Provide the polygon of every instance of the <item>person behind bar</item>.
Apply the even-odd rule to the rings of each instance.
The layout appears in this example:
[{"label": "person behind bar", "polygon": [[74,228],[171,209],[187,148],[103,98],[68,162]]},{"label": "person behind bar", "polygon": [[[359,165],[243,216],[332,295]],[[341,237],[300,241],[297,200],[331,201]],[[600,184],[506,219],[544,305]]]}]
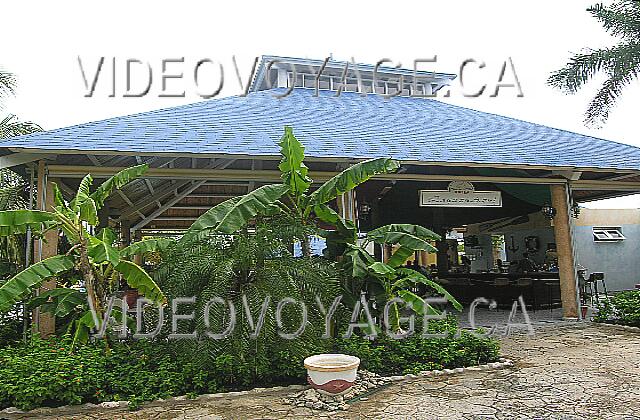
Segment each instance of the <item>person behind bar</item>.
[{"label": "person behind bar", "polygon": [[519,262],[518,273],[530,272],[534,272],[538,271],[538,267],[536,263],[530,258],[528,253],[523,253],[523,259]]}]

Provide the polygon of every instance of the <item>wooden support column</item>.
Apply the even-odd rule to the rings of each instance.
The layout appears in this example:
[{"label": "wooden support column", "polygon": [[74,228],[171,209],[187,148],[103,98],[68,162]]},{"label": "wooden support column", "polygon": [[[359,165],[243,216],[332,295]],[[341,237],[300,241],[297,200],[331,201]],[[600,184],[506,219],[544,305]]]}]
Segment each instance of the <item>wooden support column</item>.
[{"label": "wooden support column", "polygon": [[108,227],[109,227],[110,206],[108,202],[106,200],[103,206],[98,212],[98,218],[99,222],[97,231],[98,230]]},{"label": "wooden support column", "polygon": [[343,218],[351,221],[358,226],[357,213],[357,202],[354,189],[340,195],[336,198],[337,202],[338,212]]},{"label": "wooden support column", "polygon": [[126,220],[122,220],[120,224],[121,228],[121,232],[122,248],[123,248],[131,244],[131,225],[130,221]]},{"label": "wooden support column", "polygon": [[[52,211],[54,204],[53,183],[47,180],[46,167],[45,162],[41,160],[38,165],[38,199],[37,208],[41,210]],[[51,230],[44,235],[44,240],[38,240],[37,250],[35,258],[37,262],[58,254],[58,238],[59,232],[56,230]],[[34,326],[34,330],[40,334],[43,339],[55,333],[55,317],[49,313],[42,312],[37,309],[33,313]],[[37,294],[56,288],[56,279],[51,279],[44,283],[41,288],[37,291]]]},{"label": "wooden support column", "polygon": [[[135,230],[133,236],[133,242],[138,242],[142,240],[142,232],[139,230]],[[135,264],[142,265],[143,261],[143,256],[138,253],[133,256],[133,261]]]},{"label": "wooden support column", "polygon": [[553,221],[554,231],[557,249],[559,270],[560,285],[563,314],[564,318],[579,318],[578,309],[578,303],[576,283],[577,281],[574,259],[572,235],[571,223],[569,209],[568,191],[566,185],[551,185],[552,206],[556,209],[557,213]]}]

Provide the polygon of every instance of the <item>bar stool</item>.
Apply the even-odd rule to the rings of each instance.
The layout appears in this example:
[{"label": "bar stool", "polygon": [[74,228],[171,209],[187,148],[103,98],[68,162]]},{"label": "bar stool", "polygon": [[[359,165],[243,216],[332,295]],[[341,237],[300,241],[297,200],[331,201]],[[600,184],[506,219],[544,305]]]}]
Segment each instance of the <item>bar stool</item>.
[{"label": "bar stool", "polygon": [[508,286],[510,281],[509,278],[505,278],[499,277],[493,280],[493,285],[496,286]]},{"label": "bar stool", "polygon": [[[504,293],[500,293],[500,297],[505,297],[505,295],[508,299],[510,296],[509,291],[510,279],[505,277],[498,277],[493,280],[493,286],[497,288],[501,288],[500,292],[506,292]],[[495,297],[497,301],[501,300],[497,296]]]},{"label": "bar stool", "polygon": [[555,286],[559,286],[559,281],[545,281],[544,284],[545,285],[547,289],[547,293],[549,310],[551,312],[553,311],[554,301],[553,296],[554,298],[554,290]]},{"label": "bar stool", "polygon": [[609,297],[608,294],[605,281],[605,277],[603,272],[593,272],[585,282],[585,288],[588,288],[593,301],[593,297],[595,297],[595,304],[600,303],[600,298],[598,286],[598,281],[600,281],[603,288],[605,298],[608,300]]},{"label": "bar stool", "polygon": [[470,278],[455,278],[450,280],[450,286],[455,287],[458,292],[460,300],[466,302],[470,296],[472,292],[471,287],[472,283]]},{"label": "bar stool", "polygon": [[[528,290],[529,292],[529,296],[527,296],[527,301],[532,301],[532,308],[534,313],[536,310],[536,304],[534,284],[534,278],[523,277],[516,280],[516,285],[519,289]],[[523,293],[519,293],[520,296]]]}]

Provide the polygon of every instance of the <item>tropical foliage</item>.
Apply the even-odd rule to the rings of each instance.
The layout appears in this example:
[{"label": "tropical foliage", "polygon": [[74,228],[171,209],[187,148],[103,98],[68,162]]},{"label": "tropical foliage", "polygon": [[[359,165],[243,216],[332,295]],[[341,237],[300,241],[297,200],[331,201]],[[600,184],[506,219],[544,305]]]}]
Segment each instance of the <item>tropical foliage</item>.
[{"label": "tropical foliage", "polygon": [[[78,284],[71,284],[69,288],[60,288],[41,294],[31,306],[41,305],[58,316],[76,315],[68,326],[74,328],[76,338],[86,342],[90,328],[101,327],[108,297],[119,288],[121,279],[152,301],[162,304],[165,300],[163,293],[143,268],[128,260],[135,253],[167,245],[165,241],[152,240],[133,244],[123,249],[116,248],[116,235],[109,227],[104,227],[93,234],[98,224],[98,212],[110,194],[144,173],[147,169],[147,165],[140,165],[121,171],[91,191],[93,180],[90,174],[84,177],[75,196],[70,202],[66,202],[57,186],[53,187],[55,205],[51,211],[12,210],[0,212],[0,236],[7,236],[23,233],[29,228],[34,235],[43,235],[46,231],[62,232],[71,245],[70,251],[65,255],[58,255],[45,259],[26,268],[0,286],[0,313],[9,310],[14,304],[27,298],[46,281],[71,270],[77,270],[83,280]],[[80,302],[86,302],[86,308]]]},{"label": "tropical foliage", "polygon": [[15,115],[10,114],[0,121],[0,139],[3,139],[23,135],[34,133],[43,130],[40,126],[32,122],[25,122],[18,120]]},{"label": "tropical foliage", "polygon": [[[1,120],[0,121],[0,139],[21,135],[28,134],[42,130],[41,127],[34,123],[28,122],[21,122],[17,120],[15,116],[11,114]],[[15,75],[9,72],[0,69],[0,99],[1,99],[14,94],[17,83]]]},{"label": "tropical foliage", "polygon": [[[0,237],[0,285],[19,270],[24,268],[26,236],[19,234]],[[25,197],[28,193],[25,183],[21,176],[9,169],[0,169],[0,211],[27,208]],[[24,304],[20,307],[16,307],[9,313],[0,313],[0,342],[11,342],[22,335],[25,324],[21,318],[26,315],[24,311]],[[34,123],[18,121],[13,114],[8,116],[0,119],[0,139],[2,139],[24,134],[29,134],[42,129]],[[13,94],[16,84],[16,79],[13,74],[0,70],[0,99]]]},{"label": "tropical foliage", "polygon": [[15,75],[9,72],[0,69],[0,98],[14,93],[14,91],[16,84],[16,80]]},{"label": "tropical foliage", "polygon": [[[62,331],[73,333],[45,341],[35,336],[30,342],[0,349],[0,409],[13,404],[25,410],[43,405],[57,405],[127,399],[133,408],[143,401],[178,395],[191,395],[305,381],[302,358],[322,352],[342,352],[362,357],[364,368],[387,375],[457,367],[497,360],[497,342],[467,333],[456,335],[457,321],[451,317],[428,324],[429,332],[450,333],[440,338],[424,338],[418,332],[402,341],[381,337],[373,341],[357,336],[347,339],[324,340],[325,318],[316,301],[328,308],[336,296],[348,291],[353,298],[344,300],[334,319],[347,319],[361,290],[377,303],[400,296],[419,313],[437,313],[414,291],[418,285],[446,298],[457,309],[460,305],[445,290],[421,273],[402,266],[415,251],[434,251],[431,243],[440,237],[422,226],[399,224],[378,227],[359,239],[355,224],[341,217],[331,206],[332,200],[377,174],[397,170],[398,162],[388,159],[374,159],[351,166],[312,191],[312,182],[304,162],[304,149],[288,127],[280,143],[282,184],[263,186],[243,196],[226,200],[203,214],[179,241],[149,239],[118,249],[115,232],[105,226],[99,230],[97,212],[111,193],[144,173],[145,165],[126,169],[93,190],[91,176],[84,177],[73,200],[66,202],[56,186],[53,211],[0,211],[0,235],[6,236],[31,230],[36,236],[60,230],[71,246],[69,251],[28,267],[0,287],[0,311],[28,298],[30,307],[52,312],[66,324]],[[128,341],[100,340],[77,346],[78,340],[86,338],[90,328],[99,327],[106,317],[107,298],[123,280],[158,306],[168,298],[195,296],[189,308],[174,308],[182,314],[195,313],[174,326],[167,322],[154,341]],[[129,260],[134,254],[159,252],[162,257],[152,279],[142,268]],[[47,279],[73,272],[63,286],[30,299],[29,295]],[[330,252],[322,257],[310,254],[309,235],[324,236]],[[372,245],[396,247],[386,264],[375,260],[368,250]],[[155,328],[158,320],[151,309],[143,313],[146,332]],[[276,302],[292,297],[297,303],[285,306],[279,321],[274,315]],[[236,327],[225,337],[210,337],[223,332],[232,323],[230,308],[236,311]],[[398,332],[401,308],[393,307],[392,328]],[[286,336],[303,327],[305,332],[295,341]],[[332,332],[342,333],[347,325],[337,320]],[[178,333],[189,340],[167,340],[168,335]],[[303,256],[294,256],[294,243],[300,243]],[[213,297],[224,303],[205,307]],[[173,307],[165,309],[165,319],[172,316]],[[307,311],[307,323],[303,322],[302,302]],[[265,314],[263,325],[258,321],[263,310]],[[100,315],[93,319],[91,307]]]},{"label": "tropical foliage", "polygon": [[[25,252],[24,248],[25,238],[23,235],[11,235],[0,237],[0,263],[2,266],[0,269],[0,278],[6,279],[7,274],[15,274],[17,268],[24,266]],[[0,174],[2,187],[0,189],[0,211],[24,209],[27,206],[24,198],[25,189],[21,179],[17,176],[11,180],[5,180],[14,173],[7,171]]]},{"label": "tropical foliage", "polygon": [[[358,241],[356,225],[351,221],[344,219],[327,204],[377,174],[395,171],[399,166],[399,162],[389,159],[373,159],[353,165],[310,192],[312,181],[304,164],[304,147],[294,136],[291,128],[287,127],[280,143],[282,157],[279,167],[282,173],[283,184],[260,187],[246,195],[230,199],[210,209],[193,224],[172,254],[164,258],[167,262],[159,273],[161,285],[169,291],[177,278],[181,278],[180,284],[196,286],[179,288],[179,295],[196,295],[205,297],[214,293],[239,297],[245,290],[262,291],[255,295],[254,304],[259,305],[267,295],[297,297],[313,306],[314,295],[307,293],[313,289],[320,297],[324,282],[324,295],[334,283],[335,274],[330,274],[329,261],[310,257],[309,235],[318,234],[325,238],[331,255],[337,255],[342,249],[341,263],[337,265],[344,290],[351,293],[345,301],[352,308],[363,289],[380,303],[395,297],[402,297],[420,314],[438,312],[409,289],[421,284],[444,296],[460,310],[460,305],[446,290],[416,271],[401,267],[415,251],[434,251],[430,241],[439,240],[438,235],[420,226],[406,224],[388,225],[369,232],[363,241]],[[377,262],[366,250],[369,243],[397,246],[397,250],[387,263]],[[304,259],[292,258],[291,249],[293,241],[300,241]],[[394,303],[393,329],[399,331],[398,316],[399,310]],[[313,264],[325,269],[315,268],[319,276],[316,286],[309,284],[318,277],[313,275]],[[273,282],[263,289],[260,282],[268,280]],[[246,227],[253,222],[254,232],[249,234]],[[319,227],[320,223],[335,228],[326,230]],[[240,340],[246,344],[248,335],[244,334]],[[292,269],[301,275],[291,275]],[[194,281],[194,276],[205,281]],[[196,241],[204,239],[204,244]]]},{"label": "tropical foliage", "polygon": [[565,67],[554,72],[547,81],[550,85],[561,89],[571,94],[575,93],[598,73],[602,72],[606,75],[606,79],[589,106],[585,114],[585,123],[590,124],[598,124],[606,121],[612,108],[624,89],[637,79],[640,72],[640,2],[635,0],[619,0],[607,7],[600,3],[590,7],[586,10],[601,23],[606,31],[620,40],[617,44],[609,48],[590,49],[574,55]]},{"label": "tropical foliage", "polygon": [[[242,317],[238,321],[238,329],[225,340],[204,340],[176,344],[206,363],[224,354],[231,356],[240,355],[259,364],[281,350],[298,357],[309,353],[309,345],[316,348],[323,345],[320,339],[324,331],[324,319],[315,301],[317,297],[327,306],[339,292],[339,273],[332,261],[310,255],[309,235],[331,233],[318,228],[318,221],[344,227],[354,239],[356,232],[355,225],[342,219],[327,204],[341,194],[347,192],[376,174],[397,170],[398,163],[389,159],[375,159],[359,163],[339,173],[311,193],[312,181],[304,164],[304,148],[294,136],[291,128],[287,127],[280,142],[282,158],[279,167],[282,173],[283,184],[263,186],[243,196],[230,199],[212,208],[194,222],[183,238],[163,256],[164,264],[159,267],[156,279],[169,296],[197,296],[196,313],[203,314],[202,306],[212,297],[219,297],[232,302]],[[251,339],[252,332],[245,318],[244,298],[253,316],[257,316],[267,298],[274,304],[284,298],[292,298],[305,304],[309,321],[300,340],[288,340],[280,338],[271,307],[258,339]],[[302,310],[291,305],[284,312],[282,329],[291,332],[299,328]],[[211,328],[216,331],[224,330],[229,318],[223,306],[217,305],[211,310],[210,318],[217,321]],[[203,333],[205,329],[205,319],[201,316],[190,325],[185,323],[185,330]],[[292,251],[294,242],[300,242],[304,258],[295,258]]]},{"label": "tropical foliage", "polygon": [[193,223],[186,236],[204,232],[214,232],[228,234],[234,233],[247,224],[258,214],[267,216],[279,214],[289,222],[282,224],[296,230],[291,233],[299,239],[305,256],[310,256],[309,235],[316,233],[329,233],[318,231],[317,222],[321,221],[334,226],[344,234],[355,238],[356,228],[352,222],[344,220],[332,209],[327,204],[342,194],[348,192],[377,174],[393,172],[399,168],[399,162],[386,158],[372,159],[358,163],[344,170],[321,185],[314,192],[309,192],[313,180],[308,177],[308,169],[304,163],[304,146],[294,137],[292,127],[285,127],[285,132],[279,143],[282,157],[279,167],[283,184],[265,186],[257,189],[244,196],[228,200],[210,210]]},{"label": "tropical foliage", "polygon": [[[54,338],[45,341],[36,337],[28,343],[13,347],[0,348],[0,410],[12,406],[25,410],[37,407],[128,400],[130,408],[134,408],[144,401],[181,395],[195,396],[201,394],[304,382],[306,374],[299,357],[283,348],[255,359],[228,352],[217,356],[207,364],[201,364],[189,353],[185,353],[165,341],[149,342],[145,340],[137,341],[113,342],[107,352],[103,341],[85,344],[70,352],[73,340],[69,337]],[[433,369],[454,368],[497,361],[499,348],[496,341],[462,332],[459,337],[425,338],[415,336],[402,340],[380,338],[373,341],[356,337],[346,340],[338,340],[329,351],[351,354],[361,358],[363,369],[386,375],[413,373]],[[435,322],[432,329],[454,331],[457,326],[454,319]],[[309,347],[307,356],[327,349]]]},{"label": "tropical foliage", "polygon": [[[0,169],[0,211],[23,209],[27,209],[26,197],[28,192],[24,181],[21,176],[9,169]],[[8,273],[7,269],[13,270],[24,265],[24,249],[25,237],[21,235],[0,236],[0,265],[0,277]],[[20,135],[28,134],[42,130],[39,125],[29,122],[20,122],[13,114],[0,119],[0,139],[3,139]],[[11,73],[0,70],[0,99],[13,93],[16,86],[16,77]]]},{"label": "tropical foliage", "polygon": [[608,299],[604,300],[598,304],[598,311],[595,317],[595,321],[600,322],[612,323],[638,327],[640,327],[640,291],[636,290],[624,291],[616,294]]},{"label": "tropical foliage", "polygon": [[[364,286],[376,302],[378,308],[383,308],[386,303],[396,298],[400,298],[410,306],[413,311],[420,315],[428,314],[436,315],[441,313],[421,297],[412,291],[419,289],[423,286],[439,296],[443,297],[458,310],[462,310],[462,305],[440,285],[418,271],[404,267],[405,262],[418,251],[437,252],[431,242],[440,240],[440,236],[421,226],[406,224],[390,224],[370,231],[359,244],[348,243],[348,248],[345,252],[342,265],[354,284]],[[386,246],[395,246],[396,249],[386,262],[376,261],[367,250],[370,243]],[[397,303],[392,303],[388,328],[398,333],[401,329],[399,321],[401,309]]]},{"label": "tropical foliage", "polygon": [[[331,261],[318,257],[294,258],[290,250],[292,240],[287,231],[279,230],[274,216],[267,220],[259,217],[250,233],[247,228],[232,235],[210,234],[192,241],[183,241],[163,252],[163,262],[156,271],[156,281],[169,298],[184,296],[196,296],[197,300],[188,311],[194,311],[197,317],[191,322],[181,322],[178,333],[198,332],[196,339],[174,341],[173,345],[200,365],[207,366],[224,357],[242,361],[240,365],[266,366],[273,355],[283,352],[298,360],[327,345],[321,338],[324,331],[324,319],[315,302],[316,295],[326,305],[339,293],[338,273]],[[209,300],[216,297],[232,304],[236,314],[236,326],[226,338],[213,339],[206,334],[223,332],[230,324],[230,308],[217,304],[210,307],[209,320],[205,319],[205,306]],[[298,339],[289,340],[280,336],[279,332],[294,333],[302,323],[301,302],[306,308],[308,321],[304,326],[304,331]],[[276,304],[284,298],[294,299],[297,303],[284,307],[282,314],[282,324],[279,329],[275,315]],[[244,381],[262,381],[263,368],[253,372],[234,373]],[[258,320],[263,309],[265,313],[264,323],[258,327]],[[166,325],[163,337],[169,334],[170,325]],[[156,320],[152,319],[148,328],[152,329]]]}]

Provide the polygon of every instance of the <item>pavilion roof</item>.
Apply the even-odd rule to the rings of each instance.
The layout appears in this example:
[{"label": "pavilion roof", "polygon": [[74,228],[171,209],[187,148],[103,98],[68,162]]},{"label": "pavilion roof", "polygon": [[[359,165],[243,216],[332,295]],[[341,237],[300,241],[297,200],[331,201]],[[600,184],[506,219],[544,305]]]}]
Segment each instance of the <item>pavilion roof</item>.
[{"label": "pavilion roof", "polygon": [[401,97],[385,99],[379,94],[362,95],[355,92],[344,92],[338,97],[334,91],[320,91],[316,98],[314,89],[295,88],[289,96],[279,99],[273,95],[285,93],[284,87],[254,92],[247,95],[208,100],[187,105],[97,121],[8,139],[0,143],[0,147],[16,152],[49,152],[58,154],[101,153],[140,155],[247,156],[279,156],[277,141],[281,136],[285,125],[293,126],[295,134],[306,147],[306,155],[311,159],[350,160],[377,157],[392,157],[406,162],[530,166],[574,168],[578,170],[590,168],[640,170],[640,148],[628,145],[453,105],[432,99]]}]

